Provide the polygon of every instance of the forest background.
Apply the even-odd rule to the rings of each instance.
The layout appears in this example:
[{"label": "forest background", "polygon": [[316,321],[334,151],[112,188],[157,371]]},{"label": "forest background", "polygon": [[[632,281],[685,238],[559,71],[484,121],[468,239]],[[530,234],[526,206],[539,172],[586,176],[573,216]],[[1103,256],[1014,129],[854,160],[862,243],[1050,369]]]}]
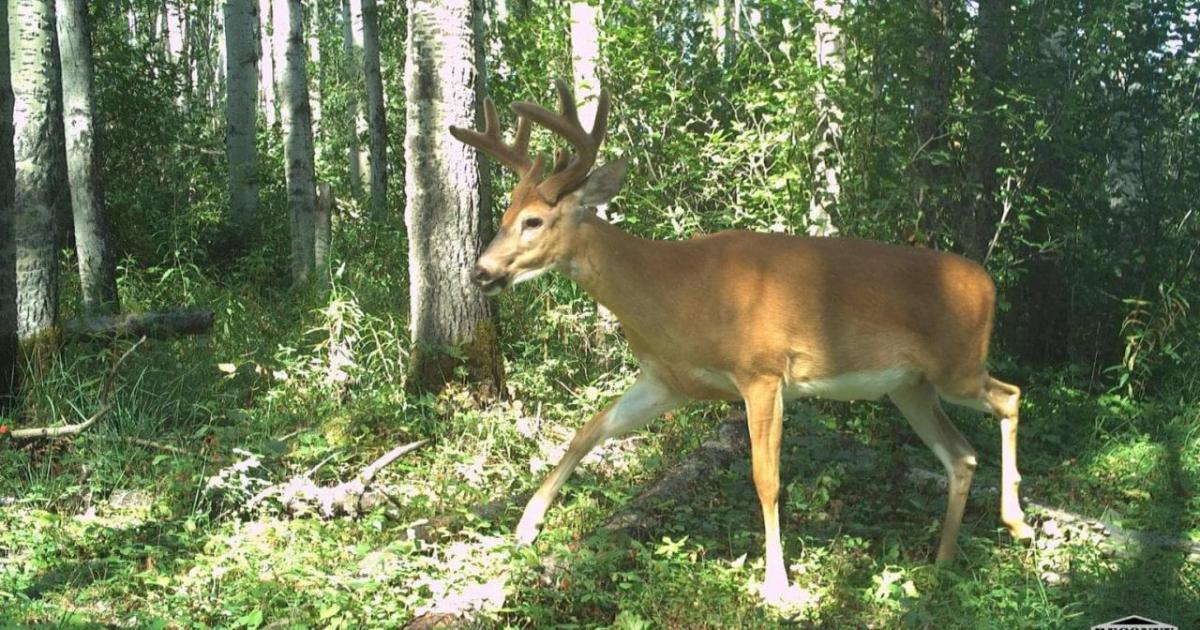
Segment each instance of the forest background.
[{"label": "forest background", "polygon": [[[485,92],[505,110],[516,99],[552,103],[551,79],[564,76],[586,104],[602,86],[614,97],[604,158],[630,157],[631,176],[605,217],[637,235],[673,240],[729,228],[867,238],[958,252],[986,265],[1000,288],[991,369],[1025,391],[1021,444],[1024,495],[1077,516],[1170,541],[1115,549],[1068,527],[1064,515],[1031,509],[1041,539],[1030,547],[1008,541],[995,516],[998,443],[994,420],[953,412],[982,461],[955,566],[930,565],[944,493],[908,473],[935,467],[927,450],[887,405],[811,403],[788,410],[783,521],[791,575],[809,596],[794,614],[816,626],[1081,627],[1134,612],[1185,627],[1200,624],[1200,574],[1191,545],[1200,536],[1200,322],[1190,310],[1200,292],[1195,249],[1200,232],[1200,3],[1189,1],[709,0],[705,1],[397,0],[8,0],[0,90],[0,195],[7,212],[0,234],[0,333],[8,392],[0,433],[0,624],[133,627],[396,626],[447,618],[485,626],[739,627],[777,624],[750,588],[761,571],[760,519],[745,460],[712,471],[687,494],[658,507],[649,531],[617,542],[591,533],[710,438],[730,405],[695,405],[603,450],[567,487],[533,552],[508,545],[523,495],[537,485],[577,425],[628,384],[637,369],[612,318],[566,279],[546,276],[490,302],[469,288],[459,267],[485,244],[512,177],[450,141],[444,124],[477,125]],[[324,517],[253,497],[273,483],[299,477],[329,488],[404,444],[415,445],[373,480],[387,499],[361,517]],[[216,316],[207,334],[168,339],[89,335],[106,314],[207,308]],[[63,427],[91,419],[96,422],[58,439],[16,437],[34,427]]]}]

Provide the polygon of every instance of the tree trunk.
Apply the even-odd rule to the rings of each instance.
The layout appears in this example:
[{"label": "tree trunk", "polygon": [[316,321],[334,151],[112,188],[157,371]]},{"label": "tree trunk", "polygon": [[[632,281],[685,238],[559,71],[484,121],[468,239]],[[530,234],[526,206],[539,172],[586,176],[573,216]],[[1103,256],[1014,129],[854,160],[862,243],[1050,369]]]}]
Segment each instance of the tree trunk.
[{"label": "tree trunk", "polygon": [[972,91],[975,96],[975,115],[978,120],[971,143],[971,162],[970,175],[973,192],[971,203],[965,204],[960,213],[958,230],[964,255],[974,260],[983,261],[991,235],[1000,216],[1000,181],[997,173],[1002,160],[999,88],[1004,85],[1010,6],[1010,0],[979,0],[978,27],[975,52],[976,84]]},{"label": "tree trunk", "polygon": [[225,0],[223,15],[224,19],[227,65],[227,96],[226,100],[227,142],[231,219],[240,234],[244,235],[254,227],[257,221],[258,203],[256,125],[257,83],[256,68],[259,26],[256,0]]},{"label": "tree trunk", "polygon": [[[483,94],[481,12],[473,0],[409,0],[405,83],[407,108],[406,145],[406,220],[408,228],[412,349],[409,368],[408,389],[437,391],[454,378],[455,369],[463,366],[483,397],[502,394],[503,369],[496,336],[495,308],[469,280],[468,272],[486,240],[491,222],[486,177],[476,152],[447,134],[448,124],[477,128],[480,118],[477,106]],[[446,352],[450,346],[459,348],[459,352]]]},{"label": "tree trunk", "polygon": [[84,310],[89,314],[114,313],[119,307],[115,276],[115,263],[109,240],[109,233],[100,179],[100,173],[93,128],[92,94],[94,90],[90,35],[86,0],[57,0],[58,17],[68,170],[75,235]]},{"label": "tree trunk", "polygon": [[361,139],[367,131],[367,123],[362,111],[361,96],[365,91],[363,76],[364,39],[361,0],[344,0],[343,9],[345,46],[345,54],[348,65],[347,74],[347,98],[348,118],[352,126],[349,149],[350,173],[352,194],[357,198],[362,198],[364,188],[369,186],[370,171],[367,152],[362,149]]},{"label": "tree trunk", "polygon": [[314,216],[316,199],[314,176],[312,126],[308,96],[302,8],[299,0],[273,0],[275,50],[282,53],[279,79],[282,101],[281,108],[284,143],[285,170],[291,231],[292,277],[294,284],[299,285],[310,279],[314,269]]},{"label": "tree trunk", "polygon": [[15,177],[14,200],[18,339],[35,372],[47,365],[57,343],[55,332],[58,310],[58,265],[56,244],[55,213],[59,202],[57,166],[57,156],[63,152],[62,115],[54,0],[10,0],[9,31],[14,99],[14,137]]},{"label": "tree trunk", "polygon": [[184,14],[177,0],[165,0],[163,4],[167,30],[166,47],[168,59],[175,63],[181,62],[184,50],[185,22]]},{"label": "tree trunk", "polygon": [[946,201],[944,196],[948,174],[944,159],[937,156],[948,151],[948,112],[950,103],[951,73],[949,38],[950,7],[947,0],[925,0],[923,42],[920,46],[920,56],[925,74],[915,106],[914,118],[917,135],[915,166],[917,173],[916,204],[921,213],[920,240],[927,243],[943,226],[942,208]]},{"label": "tree trunk", "polygon": [[274,39],[272,35],[273,20],[272,15],[272,0],[258,0],[260,29],[259,34],[259,91],[261,95],[261,104],[265,122],[268,129],[272,128],[276,125],[278,108],[276,102],[275,82],[277,74],[275,67],[276,55],[274,49]]},{"label": "tree trunk", "polygon": [[17,390],[16,378],[18,373],[17,330],[18,330],[14,235],[14,189],[15,163],[13,137],[13,117],[14,101],[10,68],[8,2],[0,2],[0,409],[8,406]]},{"label": "tree trunk", "polygon": [[842,10],[842,0],[815,0],[814,5],[817,21],[814,27],[814,47],[818,72],[814,98],[818,121],[812,156],[814,182],[808,215],[808,234],[816,236],[835,236],[838,231],[832,220],[840,195],[840,182],[841,160],[839,147],[841,135],[842,112],[830,94],[831,88],[843,81],[844,67],[842,58],[839,21]]},{"label": "tree trunk", "polygon": [[363,46],[363,69],[367,100],[370,158],[370,184],[371,216],[376,220],[384,220],[390,214],[387,205],[387,135],[383,87],[381,74],[378,14],[376,0],[361,0],[362,14]]},{"label": "tree trunk", "polygon": [[320,36],[323,23],[321,9],[323,3],[319,0],[312,0],[309,6],[308,20],[306,24],[308,30],[307,40],[308,46],[309,62],[314,72],[312,79],[312,88],[309,94],[314,143],[314,161],[318,164],[322,163],[323,131],[322,125],[324,76],[321,61],[321,40]]},{"label": "tree trunk", "polygon": [[317,192],[314,221],[314,255],[315,267],[319,282],[323,285],[327,285],[329,278],[329,270],[328,270],[332,231],[332,217],[336,203],[331,185],[327,182],[320,182],[317,186]]}]

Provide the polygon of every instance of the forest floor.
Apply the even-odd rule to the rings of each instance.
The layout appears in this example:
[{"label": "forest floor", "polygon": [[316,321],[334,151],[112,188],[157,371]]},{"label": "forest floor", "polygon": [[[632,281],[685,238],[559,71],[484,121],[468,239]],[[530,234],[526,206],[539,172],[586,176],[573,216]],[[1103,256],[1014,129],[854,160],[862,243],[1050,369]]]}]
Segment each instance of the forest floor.
[{"label": "forest floor", "polygon": [[[762,525],[746,458],[706,476],[686,494],[655,508],[655,523],[637,539],[591,535],[662,474],[688,458],[730,412],[729,405],[690,406],[590,458],[551,509],[541,537],[531,549],[510,544],[522,496],[537,486],[576,427],[635,374],[616,333],[599,328],[585,298],[552,281],[539,281],[505,302],[508,340],[510,400],[481,405],[460,389],[432,398],[403,393],[404,322],[393,310],[403,297],[394,288],[370,285],[385,269],[344,270],[329,297],[298,300],[282,290],[240,289],[177,274],[125,286],[127,306],[150,307],[167,294],[216,309],[219,322],[210,337],[144,344],[123,364],[111,413],[75,439],[20,444],[0,438],[0,625],[61,627],[399,627],[440,611],[474,609],[471,625],[486,627],[730,628],[787,625],[830,627],[1086,627],[1133,613],[1184,627],[1200,627],[1200,565],[1176,549],[1100,547],[1093,538],[1031,510],[1040,538],[1033,546],[1014,543],[999,523],[996,494],[999,430],[993,419],[952,411],[981,459],[962,534],[960,559],[946,568],[931,564],[944,506],[944,490],[911,478],[911,470],[936,470],[936,460],[888,405],[873,403],[791,406],[785,427],[783,525],[791,577],[804,594],[789,619],[761,606],[752,588],[762,575]],[[1021,429],[1022,493],[1042,503],[1120,525],[1185,540],[1200,540],[1200,407],[1189,401],[1095,393],[1074,371],[1030,372],[1001,364],[994,370],[1025,390]],[[289,518],[266,501],[256,510],[239,509],[263,484],[310,472],[319,485],[346,481],[387,450],[423,439],[430,440],[381,471],[375,485],[389,495],[386,504],[357,519]],[[124,347],[69,346],[56,370],[30,393],[27,424],[75,422],[93,412],[106,369]],[[261,465],[228,473],[250,453]],[[227,470],[221,489],[210,481]],[[554,303],[536,314],[520,310]]]}]

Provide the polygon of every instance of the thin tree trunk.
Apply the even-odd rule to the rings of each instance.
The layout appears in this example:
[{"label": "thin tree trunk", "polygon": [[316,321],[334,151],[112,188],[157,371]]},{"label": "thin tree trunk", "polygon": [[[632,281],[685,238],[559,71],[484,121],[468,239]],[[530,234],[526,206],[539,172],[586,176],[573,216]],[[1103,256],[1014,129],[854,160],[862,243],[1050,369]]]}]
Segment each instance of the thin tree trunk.
[{"label": "thin tree trunk", "polygon": [[282,99],[281,118],[284,135],[285,170],[291,231],[292,277],[294,284],[299,285],[311,280],[315,263],[314,250],[315,232],[314,215],[316,202],[311,113],[309,107],[303,23],[303,10],[299,0],[273,0],[275,49],[282,53],[279,80]]},{"label": "thin tree trunk", "polygon": [[363,149],[361,139],[367,132],[367,122],[362,110],[361,95],[365,92],[363,68],[364,41],[361,0],[343,0],[345,51],[348,66],[347,74],[348,82],[347,107],[349,120],[351,124],[351,141],[349,147],[350,172],[352,193],[357,198],[361,198],[364,190],[369,186],[370,175],[368,153]]},{"label": "thin tree trunk", "polygon": [[277,74],[275,67],[276,55],[274,51],[274,38],[271,30],[273,26],[272,11],[272,0],[259,0],[260,41],[259,50],[259,91],[264,119],[268,129],[272,128],[276,125],[278,111],[275,86],[275,82]]},{"label": "thin tree trunk", "polygon": [[935,154],[946,152],[949,147],[947,121],[950,101],[951,73],[949,38],[950,7],[947,0],[924,0],[925,6],[923,41],[920,47],[920,56],[925,76],[914,112],[917,140],[915,165],[918,176],[916,195],[916,203],[921,212],[921,240],[927,240],[943,227],[942,207],[947,201],[944,197],[948,172],[943,159],[934,159]]},{"label": "thin tree trunk", "polygon": [[376,0],[361,0],[362,12],[363,50],[363,70],[366,90],[369,134],[370,162],[370,192],[372,217],[376,220],[383,220],[390,214],[387,205],[387,132],[385,114],[384,94],[381,74],[378,14]]},{"label": "thin tree trunk", "polygon": [[65,124],[69,183],[71,195],[76,245],[84,309],[89,315],[115,312],[119,307],[115,276],[115,263],[109,239],[109,232],[100,179],[99,163],[94,136],[92,103],[93,77],[91,43],[86,0],[57,0]]},{"label": "thin tree trunk", "polygon": [[18,329],[14,229],[14,194],[15,162],[13,138],[14,102],[10,61],[9,30],[9,11],[7,0],[0,3],[0,407],[6,407],[17,390],[18,358],[17,333]]},{"label": "thin tree trunk", "polygon": [[[412,346],[408,382],[409,390],[438,390],[454,378],[456,368],[463,367],[482,395],[499,395],[503,390],[503,370],[497,343],[494,306],[470,283],[467,272],[486,241],[490,219],[486,175],[475,152],[443,131],[450,124],[472,128],[480,122],[478,105],[483,94],[481,12],[473,0],[408,0],[408,29],[405,80],[407,111],[406,139],[406,217],[408,230]],[[463,362],[446,350],[451,347],[459,347]]]},{"label": "thin tree trunk", "polygon": [[575,1],[570,4],[570,43],[575,96],[577,100],[580,120],[586,129],[590,129],[594,122],[601,87],[596,70],[600,60],[599,33],[599,8],[582,1]]},{"label": "thin tree trunk", "polygon": [[232,222],[243,236],[256,225],[258,213],[258,197],[256,127],[257,83],[256,68],[259,26],[256,0],[225,0],[223,13],[227,59],[226,135],[231,215]]},{"label": "thin tree trunk", "polygon": [[47,365],[57,341],[54,333],[58,312],[58,266],[54,214],[59,203],[57,157],[63,147],[61,98],[54,0],[11,0],[9,21],[14,100],[14,132],[15,186],[14,199],[18,338],[23,350],[36,372]]},{"label": "thin tree trunk", "polygon": [[184,49],[185,28],[184,23],[185,18],[177,0],[165,0],[163,4],[167,30],[166,47],[168,59],[176,63],[181,62]]},{"label": "thin tree trunk", "polygon": [[312,0],[308,9],[308,20],[306,20],[309,61],[314,71],[312,79],[312,88],[309,93],[310,109],[312,117],[312,121],[314,144],[314,159],[316,164],[322,164],[323,132],[323,102],[324,76],[321,61],[321,41],[322,17],[321,8],[324,4],[319,0]]},{"label": "thin tree trunk", "polygon": [[959,234],[965,256],[983,262],[991,234],[1000,216],[1000,180],[997,173],[1002,160],[999,87],[1004,86],[1010,6],[1009,0],[979,0],[978,21],[978,34],[976,40],[976,86],[972,91],[976,98],[975,111],[978,121],[971,143],[971,177],[973,190],[972,203],[964,204],[960,213]]},{"label": "thin tree trunk", "polygon": [[[220,96],[225,92],[226,73],[228,53],[225,32],[224,2],[219,3],[214,0],[210,35],[208,42],[209,51],[215,51],[215,60],[210,67],[211,79],[208,88],[208,96],[209,106],[214,109],[218,106]],[[257,21],[257,14],[254,19]]]},{"label": "thin tree trunk", "polygon": [[328,284],[329,274],[328,270],[332,231],[332,217],[336,203],[332,187],[329,182],[320,182],[317,186],[317,194],[314,221],[314,257],[315,267],[319,282],[323,285]]},{"label": "thin tree trunk", "polygon": [[814,27],[814,48],[819,75],[815,83],[814,103],[818,118],[815,141],[812,151],[813,174],[814,180],[808,215],[808,234],[816,236],[835,236],[838,231],[832,219],[840,196],[840,182],[841,160],[839,147],[841,135],[842,111],[830,94],[831,88],[843,80],[844,66],[842,58],[839,21],[842,10],[842,0],[815,0],[814,5],[817,21]]}]

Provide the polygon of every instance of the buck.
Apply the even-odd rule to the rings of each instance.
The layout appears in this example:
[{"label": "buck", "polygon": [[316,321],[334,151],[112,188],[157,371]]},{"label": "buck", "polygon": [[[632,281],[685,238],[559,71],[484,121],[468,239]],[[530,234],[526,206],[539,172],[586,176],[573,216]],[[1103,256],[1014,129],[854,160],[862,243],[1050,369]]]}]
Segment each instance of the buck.
[{"label": "buck", "polygon": [[[745,400],[754,480],[765,526],[765,577],[761,593],[769,600],[782,597],[788,588],[777,506],[783,403],[796,398],[815,397],[837,400],[877,399],[887,395],[946,469],[949,478],[947,506],[936,556],[939,563],[953,559],[977,453],[942,411],[939,398],[999,417],[1001,440],[1001,519],[1016,539],[1032,537],[1018,500],[1017,440],[1019,388],[991,377],[985,367],[993,318],[995,287],[982,267],[958,255],[862,240],[728,231],[681,242],[649,240],[628,235],[595,215],[593,207],[609,201],[620,189],[628,164],[623,158],[592,170],[605,135],[610,99],[602,92],[591,132],[580,124],[574,99],[563,81],[556,81],[559,114],[527,101],[511,105],[519,119],[513,143],[505,143],[493,101],[484,99],[485,131],[449,128],[454,137],[501,162],[520,176],[496,235],[472,269],[472,280],[489,296],[554,269],[567,275],[615,315],[642,370],[630,388],[576,432],[564,456],[527,504],[515,532],[519,543],[532,543],[553,499],[587,453],[604,441],[637,428],[689,400]],[[530,123],[542,126],[575,148],[560,151],[550,174],[543,179],[544,156],[529,156]]]}]

